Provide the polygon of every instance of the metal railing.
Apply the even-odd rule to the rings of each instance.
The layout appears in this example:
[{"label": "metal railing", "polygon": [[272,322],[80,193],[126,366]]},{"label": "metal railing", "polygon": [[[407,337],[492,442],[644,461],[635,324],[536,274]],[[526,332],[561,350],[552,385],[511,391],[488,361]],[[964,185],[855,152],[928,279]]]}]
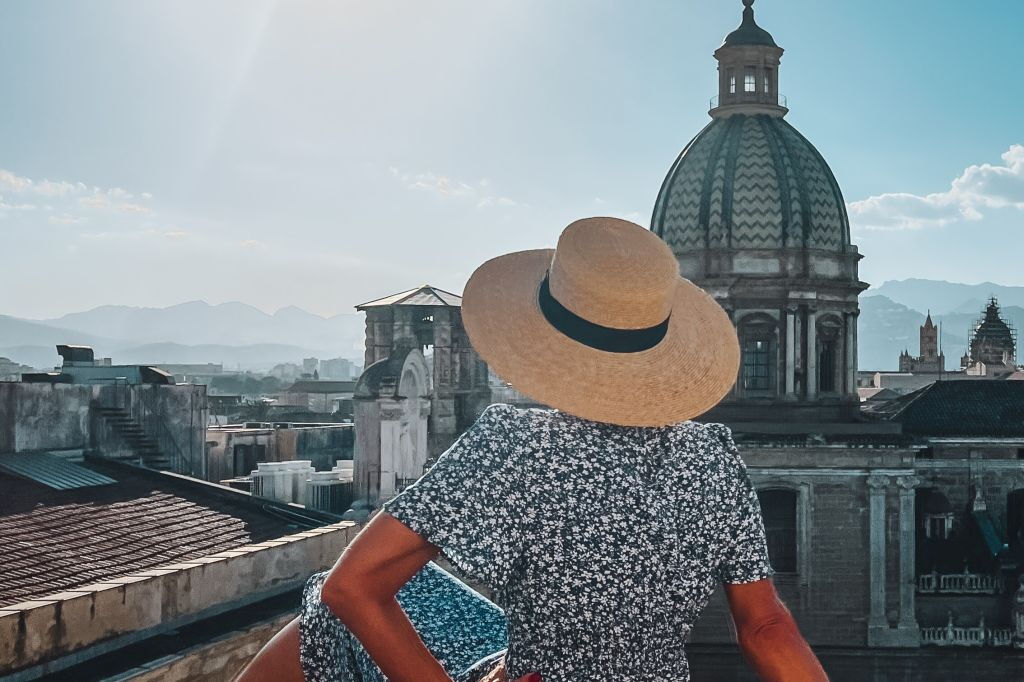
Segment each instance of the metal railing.
[{"label": "metal railing", "polygon": [[735,93],[728,93],[724,95],[717,95],[711,98],[710,103],[710,109],[715,109],[721,106],[744,104],[758,104],[783,107],[788,109],[788,101],[785,95],[774,93],[740,91]]}]

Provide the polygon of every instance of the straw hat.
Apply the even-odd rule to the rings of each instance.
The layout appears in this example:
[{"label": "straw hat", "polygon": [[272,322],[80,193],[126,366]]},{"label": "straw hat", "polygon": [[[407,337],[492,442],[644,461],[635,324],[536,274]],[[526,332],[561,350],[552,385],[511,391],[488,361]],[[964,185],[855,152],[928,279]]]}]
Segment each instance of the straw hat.
[{"label": "straw hat", "polygon": [[461,314],[472,345],[493,370],[520,392],[541,403],[586,419],[630,426],[658,426],[684,421],[708,411],[726,395],[737,378],[740,356],[738,338],[729,316],[709,294],[679,274],[678,264],[669,247],[650,231],[628,221],[601,217],[575,221],[563,231],[555,248],[514,252],[487,261],[474,272],[464,290]]}]

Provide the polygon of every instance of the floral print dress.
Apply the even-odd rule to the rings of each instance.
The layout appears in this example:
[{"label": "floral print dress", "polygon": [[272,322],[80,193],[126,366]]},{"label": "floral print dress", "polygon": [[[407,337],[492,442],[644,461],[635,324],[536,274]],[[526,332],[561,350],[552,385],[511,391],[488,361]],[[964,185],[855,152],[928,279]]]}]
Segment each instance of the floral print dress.
[{"label": "floral print dress", "polygon": [[[496,604],[489,603],[430,561],[396,596],[430,650],[457,682],[474,682],[504,654],[509,681],[536,670],[546,682],[618,679],[640,682],[686,682],[690,674],[683,646],[718,582],[746,583],[772,576],[759,501],[727,425],[689,421],[663,427],[629,427],[585,420],[563,412],[498,404],[488,407],[474,425],[455,442],[419,480],[383,505],[383,510],[437,546],[456,568],[494,590]],[[312,576],[305,590],[300,625],[301,659],[308,681],[383,682],[383,675],[355,639],[319,600],[324,573]]]}]

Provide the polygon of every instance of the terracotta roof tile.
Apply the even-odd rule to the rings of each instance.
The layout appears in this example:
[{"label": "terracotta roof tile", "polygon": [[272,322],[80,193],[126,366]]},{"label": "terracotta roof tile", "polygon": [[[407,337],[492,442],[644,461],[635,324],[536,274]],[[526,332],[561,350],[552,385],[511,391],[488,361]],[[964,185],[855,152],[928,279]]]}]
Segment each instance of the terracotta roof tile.
[{"label": "terracotta roof tile", "polygon": [[86,466],[117,480],[117,484],[57,491],[34,482],[0,473],[0,545],[3,549],[3,569],[0,573],[0,607],[65,590],[114,579],[161,566],[187,561],[295,532],[301,528],[242,498],[235,502],[179,480],[151,475],[117,466],[89,462]]}]

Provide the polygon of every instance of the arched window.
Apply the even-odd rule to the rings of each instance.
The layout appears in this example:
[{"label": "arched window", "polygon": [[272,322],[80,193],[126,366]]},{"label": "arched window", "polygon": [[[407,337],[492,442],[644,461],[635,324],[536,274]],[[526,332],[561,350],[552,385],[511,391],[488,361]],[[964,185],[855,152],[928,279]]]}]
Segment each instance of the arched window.
[{"label": "arched window", "polygon": [[770,392],[775,389],[776,361],[776,330],[777,324],[775,319],[763,313],[752,313],[743,318],[739,324],[739,334],[741,342],[742,360],[742,389],[746,392]]},{"label": "arched window", "polygon": [[835,386],[834,378],[835,372],[835,341],[831,339],[822,339],[818,365],[820,374],[819,379],[819,391],[835,391]]},{"label": "arched window", "polygon": [[840,366],[839,359],[841,322],[832,315],[819,321],[817,329],[818,345],[817,371],[818,387],[818,392],[833,392],[839,390],[838,379]]},{"label": "arched window", "polygon": [[784,489],[765,489],[757,492],[764,522],[770,562],[774,570],[781,573],[793,573],[797,571],[797,492]]}]

